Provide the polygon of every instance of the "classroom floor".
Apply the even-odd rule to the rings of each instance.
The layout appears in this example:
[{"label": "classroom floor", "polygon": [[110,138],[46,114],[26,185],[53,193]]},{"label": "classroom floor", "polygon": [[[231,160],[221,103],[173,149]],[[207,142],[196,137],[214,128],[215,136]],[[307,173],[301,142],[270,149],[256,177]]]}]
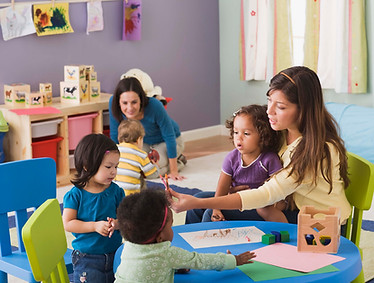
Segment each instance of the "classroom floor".
[{"label": "classroom floor", "polygon": [[185,143],[185,147],[184,154],[188,160],[189,159],[200,157],[212,154],[219,152],[224,152],[232,150],[234,147],[231,140],[228,136],[215,136],[207,138],[186,142]]}]

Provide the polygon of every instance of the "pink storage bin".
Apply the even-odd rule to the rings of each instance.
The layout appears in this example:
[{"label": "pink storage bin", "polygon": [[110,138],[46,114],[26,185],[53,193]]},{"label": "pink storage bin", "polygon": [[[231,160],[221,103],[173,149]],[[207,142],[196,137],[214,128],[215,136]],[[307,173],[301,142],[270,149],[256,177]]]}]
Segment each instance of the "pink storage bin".
[{"label": "pink storage bin", "polygon": [[92,131],[93,119],[98,116],[98,113],[91,113],[89,114],[80,115],[72,116],[68,117],[68,132],[69,146],[69,150],[74,150],[81,139],[85,136],[92,133]]}]

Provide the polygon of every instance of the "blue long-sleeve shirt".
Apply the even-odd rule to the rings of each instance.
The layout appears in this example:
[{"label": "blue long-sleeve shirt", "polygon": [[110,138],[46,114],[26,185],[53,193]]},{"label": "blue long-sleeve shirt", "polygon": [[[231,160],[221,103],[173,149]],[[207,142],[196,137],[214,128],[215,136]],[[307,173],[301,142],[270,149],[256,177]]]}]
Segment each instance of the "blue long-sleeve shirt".
[{"label": "blue long-sleeve shirt", "polygon": [[[140,121],[144,127],[145,131],[144,143],[151,145],[154,144],[158,144],[164,142],[166,143],[167,150],[167,154],[169,158],[177,158],[176,139],[181,135],[179,127],[177,123],[173,120],[169,116],[161,102],[155,98],[151,97],[150,96],[148,105],[144,108],[144,117]],[[119,122],[112,114],[112,103],[113,95],[109,101],[110,134],[111,139],[118,144],[118,130]],[[122,118],[126,119],[125,114]]]}]

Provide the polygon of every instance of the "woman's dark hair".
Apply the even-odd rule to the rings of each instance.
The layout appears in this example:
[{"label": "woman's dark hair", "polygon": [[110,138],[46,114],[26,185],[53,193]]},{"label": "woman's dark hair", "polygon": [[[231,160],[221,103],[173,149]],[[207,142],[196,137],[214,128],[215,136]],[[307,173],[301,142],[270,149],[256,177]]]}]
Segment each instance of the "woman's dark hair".
[{"label": "woman's dark hair", "polygon": [[234,121],[236,117],[243,115],[247,115],[252,117],[252,122],[254,127],[258,133],[260,138],[260,145],[261,151],[268,151],[277,152],[279,151],[282,139],[282,134],[279,132],[273,130],[270,125],[268,117],[266,111],[268,106],[264,105],[260,105],[252,104],[254,105],[244,106],[234,113],[232,118],[226,121],[226,126],[230,131],[230,136],[233,140],[234,128]]},{"label": "woman's dark hair", "polygon": [[140,84],[139,80],[134,77],[126,77],[119,81],[114,92],[112,103],[112,113],[116,120],[120,122],[123,118],[123,114],[121,110],[119,101],[122,93],[130,91],[137,93],[140,99],[140,111],[143,111],[144,109],[147,105],[149,101],[149,99],[146,94],[142,87],[141,82]]},{"label": "woman's dark hair", "polygon": [[76,173],[71,181],[72,184],[79,188],[84,188],[89,180],[96,174],[101,164],[105,154],[109,151],[114,151],[119,153],[118,148],[114,141],[102,134],[89,134],[82,138],[78,144],[75,150],[74,155]]},{"label": "woman's dark hair", "polygon": [[168,205],[164,189],[162,190],[151,188],[149,188],[125,197],[121,202],[117,209],[117,217],[119,225],[119,229],[124,239],[133,243],[140,244],[145,242],[155,235],[162,225],[165,214],[165,209]]},{"label": "woman's dark hair", "polygon": [[295,149],[291,157],[291,161],[287,167],[291,168],[290,175],[295,173],[297,183],[301,184],[307,174],[311,174],[313,180],[315,185],[320,172],[325,180],[329,183],[331,192],[333,183],[332,170],[332,157],[329,147],[327,143],[331,143],[336,149],[339,155],[340,163],[340,175],[346,187],[348,186],[349,182],[347,170],[348,167],[347,162],[346,151],[343,141],[339,135],[338,130],[339,128],[337,123],[331,114],[327,110],[324,103],[321,85],[317,74],[309,68],[301,66],[296,66],[284,70],[273,77],[270,82],[270,87],[267,93],[267,97],[271,95],[273,91],[278,90],[283,92],[290,103],[296,104],[299,110],[298,125],[298,129],[302,136],[301,140]]}]

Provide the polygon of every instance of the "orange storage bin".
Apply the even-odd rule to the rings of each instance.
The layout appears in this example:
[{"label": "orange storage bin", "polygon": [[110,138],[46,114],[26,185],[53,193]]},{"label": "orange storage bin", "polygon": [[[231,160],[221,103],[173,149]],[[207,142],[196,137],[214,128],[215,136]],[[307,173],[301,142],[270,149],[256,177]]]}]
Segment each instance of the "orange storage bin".
[{"label": "orange storage bin", "polygon": [[73,116],[68,117],[68,132],[69,146],[69,150],[74,150],[81,139],[85,136],[92,133],[93,119],[98,116],[98,113],[90,113],[92,114],[88,114]]},{"label": "orange storage bin", "polygon": [[32,145],[32,154],[33,158],[44,157],[48,157],[53,158],[57,163],[57,150],[58,142],[59,142],[64,139],[63,138],[58,136],[57,137],[47,138],[34,139],[31,145]]}]

